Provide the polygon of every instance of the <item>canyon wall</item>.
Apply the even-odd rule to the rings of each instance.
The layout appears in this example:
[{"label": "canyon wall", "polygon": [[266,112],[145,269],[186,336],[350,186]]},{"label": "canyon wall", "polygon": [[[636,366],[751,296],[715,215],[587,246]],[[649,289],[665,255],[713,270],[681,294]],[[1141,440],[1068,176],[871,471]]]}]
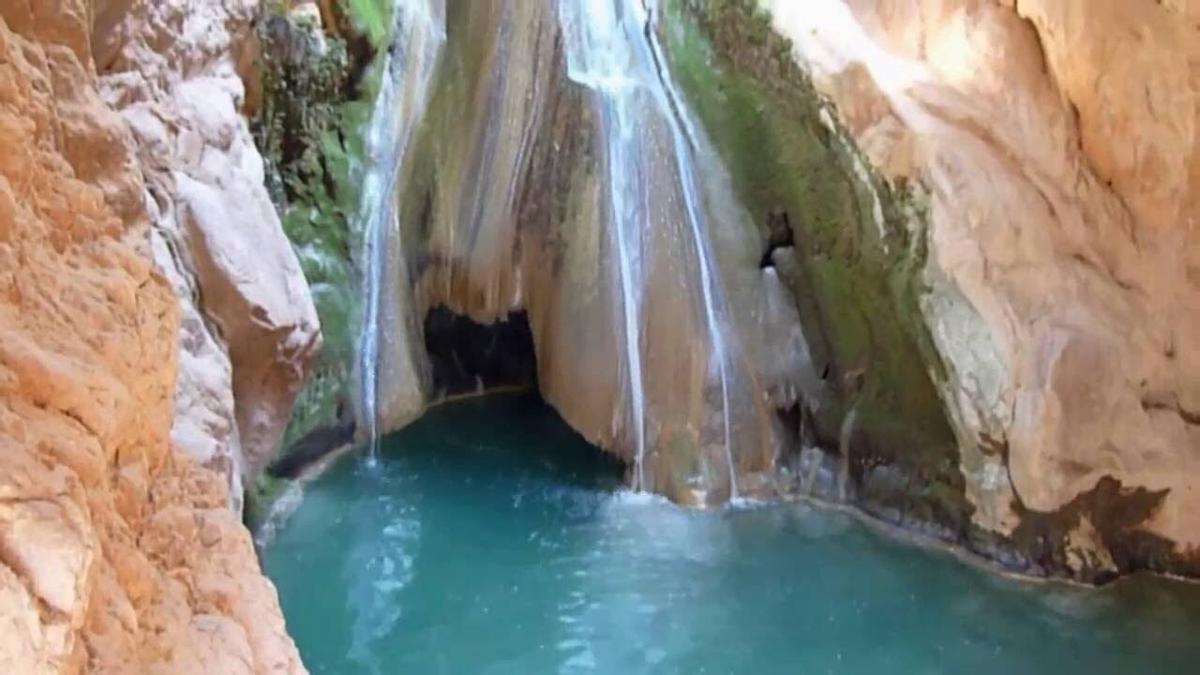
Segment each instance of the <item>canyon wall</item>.
[{"label": "canyon wall", "polygon": [[[1200,572],[1200,319],[1200,6],[1186,2],[1127,1],[841,0],[748,2],[682,2],[706,45],[681,45],[682,58],[702,52],[714,58],[717,85],[690,89],[701,108],[757,100],[768,110],[742,109],[795,165],[824,148],[840,148],[831,166],[861,188],[848,229],[863,236],[822,238],[827,215],[791,199],[802,288],[817,300],[808,334],[845,335],[851,320],[821,300],[838,294],[827,273],[831,266],[885,278],[881,304],[867,303],[863,293],[841,294],[836,304],[869,317],[890,312],[913,345],[906,353],[927,372],[926,378],[900,377],[878,336],[885,322],[864,319],[868,335],[862,357],[832,352],[835,369],[865,368],[865,379],[909,400],[934,386],[941,410],[954,438],[940,437],[945,450],[916,461],[919,446],[887,454],[869,422],[846,443],[866,508],[891,519],[934,520],[950,527],[941,534],[1025,570],[1057,570],[1091,580],[1138,568]],[[784,180],[768,175],[742,193],[763,209],[762,194],[818,193],[823,180],[812,166]],[[715,113],[706,116],[736,174],[746,174],[746,132]],[[934,510],[894,506],[884,494],[890,490],[940,505]],[[878,467],[907,465],[900,485]],[[911,400],[890,404],[913,422]]]},{"label": "canyon wall", "polygon": [[180,305],[179,359],[172,441],[189,455],[229,476],[234,509],[239,511],[243,484],[252,481],[278,451],[296,396],[321,342],[317,316],[304,276],[265,187],[263,161],[255,147],[246,121],[246,82],[257,88],[256,39],[252,26],[257,0],[232,0],[221,2],[99,0],[94,7],[96,29],[92,43],[102,98],[121,115],[134,136],[136,160],[144,175],[144,200],[152,226],[151,249],[156,265],[170,281]]},{"label": "canyon wall", "polygon": [[[316,338],[302,286],[277,287],[278,277],[255,283],[255,269],[294,266],[271,236],[260,232],[274,216],[261,194],[261,170],[245,141],[229,31],[245,25],[249,5],[146,2],[127,7],[37,1],[0,4],[0,382],[0,613],[7,625],[0,639],[0,671],[15,673],[237,673],[304,672],[280,614],[273,586],[261,575],[248,534],[230,505],[230,482],[237,474],[236,436],[245,448],[266,448],[286,411],[286,391],[302,375],[304,346]],[[192,274],[173,274],[169,262],[187,256]],[[181,337],[183,371],[176,390],[177,345]],[[223,344],[232,344],[231,373],[224,367]],[[207,300],[180,307],[180,296]],[[230,382],[237,400],[230,417]],[[230,319],[218,311],[245,312]]]}]

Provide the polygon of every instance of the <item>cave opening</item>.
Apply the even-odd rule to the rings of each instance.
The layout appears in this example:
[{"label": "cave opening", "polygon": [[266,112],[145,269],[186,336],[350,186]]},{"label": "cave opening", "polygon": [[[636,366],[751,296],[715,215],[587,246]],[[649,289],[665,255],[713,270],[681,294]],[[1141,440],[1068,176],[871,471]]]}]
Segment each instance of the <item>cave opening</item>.
[{"label": "cave opening", "polygon": [[434,401],[499,391],[515,391],[538,392],[536,353],[527,314],[524,310],[511,312],[501,320],[484,324],[439,304],[427,312],[423,324],[424,343],[430,365],[432,389],[430,398]]},{"label": "cave opening", "polygon": [[[496,322],[483,323],[438,304],[427,312],[423,324],[424,342],[428,358],[432,386],[429,398],[432,404],[481,398],[478,404],[488,408],[501,407],[509,418],[505,424],[544,426],[544,433],[560,439],[559,448],[576,478],[589,474],[588,481],[615,476],[622,481],[629,468],[621,458],[590,443],[571,427],[541,395],[538,380],[536,351],[528,314],[523,310],[512,311]],[[499,398],[507,398],[514,402],[500,403]]]},{"label": "cave opening", "polygon": [[[522,310],[512,311],[498,321],[483,324],[440,303],[426,312],[423,322],[423,339],[428,365],[427,405],[433,406],[469,398],[488,397],[492,395],[515,394],[526,402],[524,419],[532,419],[540,414],[535,409],[545,408],[558,419],[558,413],[542,398],[538,384],[536,351],[527,313]],[[336,419],[317,426],[289,445],[267,469],[267,475],[277,479],[297,479],[334,451],[353,444],[358,437],[354,416],[346,395],[338,396]],[[625,465],[618,457],[593,446],[589,446],[606,462]],[[559,424],[569,428],[566,422],[559,418]]]}]

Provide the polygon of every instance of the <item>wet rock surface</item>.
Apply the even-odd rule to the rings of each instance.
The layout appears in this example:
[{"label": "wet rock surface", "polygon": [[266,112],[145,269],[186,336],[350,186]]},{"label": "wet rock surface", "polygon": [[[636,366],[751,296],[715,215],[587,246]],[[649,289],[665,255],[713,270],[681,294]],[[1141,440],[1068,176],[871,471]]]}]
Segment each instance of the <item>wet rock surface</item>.
[{"label": "wet rock surface", "polygon": [[[381,372],[423,372],[423,378],[380,378],[382,428],[395,428],[413,417],[387,401],[410,402],[430,397],[429,366],[412,318],[442,306],[481,325],[494,324],[516,310],[528,316],[541,393],[579,433],[634,465],[637,484],[687,503],[715,504],[734,496],[738,476],[770,471],[782,434],[772,407],[794,404],[807,355],[794,309],[777,277],[757,268],[762,254],[752,216],[739,208],[715,156],[665,83],[671,81],[646,17],[627,7],[620,16],[584,18],[575,2],[494,3],[486,8],[450,3],[446,8],[446,42],[425,113],[399,186],[399,240],[391,245],[387,278],[410,280],[388,290],[399,295],[386,309]],[[615,40],[611,48],[628,50],[632,95],[602,87],[604,64],[587,62],[587,39]]]}]

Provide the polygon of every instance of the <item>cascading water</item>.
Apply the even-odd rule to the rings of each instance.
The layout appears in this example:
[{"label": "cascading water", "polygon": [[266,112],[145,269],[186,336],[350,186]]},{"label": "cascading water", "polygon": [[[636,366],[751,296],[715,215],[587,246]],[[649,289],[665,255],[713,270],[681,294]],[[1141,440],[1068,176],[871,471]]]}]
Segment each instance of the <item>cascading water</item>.
[{"label": "cascading water", "polygon": [[635,0],[560,0],[559,15],[566,41],[568,78],[596,92],[601,109],[600,119],[606,142],[608,216],[615,248],[622,299],[622,314],[636,446],[635,463],[635,489],[645,489],[644,462],[646,447],[645,401],[641,350],[643,251],[650,222],[649,204],[657,196],[650,193],[649,166],[655,159],[649,130],[656,124],[666,126],[683,213],[696,254],[705,323],[710,345],[710,368],[715,366],[721,393],[723,432],[731,499],[739,497],[733,452],[725,313],[699,194],[692,152],[692,136],[682,101],[676,94],[652,26],[654,7]]},{"label": "cascading water", "polygon": [[397,242],[396,190],[398,181],[411,138],[424,113],[437,58],[445,39],[445,0],[397,0],[393,9],[395,24],[393,47],[388,54],[381,85],[367,135],[367,165],[364,177],[359,219],[362,226],[363,311],[360,335],[358,371],[360,419],[365,426],[372,460],[376,456],[379,436],[378,398],[379,394],[381,296],[386,283],[386,261],[389,249]]},{"label": "cascading water", "polygon": [[635,78],[639,71],[634,62],[638,56],[632,49],[638,37],[625,34],[632,24],[615,16],[616,9],[611,2],[592,2],[587,4],[582,0],[563,0],[560,10],[568,45],[568,77],[599,93],[603,107],[602,116],[606,127],[609,223],[615,246],[621,295],[621,305],[635,438],[635,490],[645,490],[644,462],[645,444],[645,410],[640,348],[641,306],[639,291],[642,282],[641,271],[640,231],[643,221],[636,209],[639,188],[646,182],[639,173],[629,92],[640,84]]}]

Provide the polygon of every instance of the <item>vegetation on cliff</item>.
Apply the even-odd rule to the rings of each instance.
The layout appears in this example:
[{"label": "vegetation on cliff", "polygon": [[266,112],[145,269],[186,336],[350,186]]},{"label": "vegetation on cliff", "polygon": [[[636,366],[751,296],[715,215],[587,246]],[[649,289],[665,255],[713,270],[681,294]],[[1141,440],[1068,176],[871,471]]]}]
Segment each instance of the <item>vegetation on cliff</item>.
[{"label": "vegetation on cliff", "polygon": [[[319,12],[294,9],[287,0],[273,0],[263,5],[257,27],[262,56],[260,68],[262,100],[252,125],[255,141],[264,158],[265,181],[308,282],[321,323],[324,340],[311,375],[296,400],[282,448],[286,448],[317,427],[335,423],[339,400],[344,398],[350,380],[355,350],[354,317],[358,307],[359,286],[353,253],[360,234],[355,230],[366,147],[364,136],[380,82],[381,54],[391,39],[391,0],[322,0]],[[246,517],[250,523],[262,522],[261,508],[277,496],[287,482],[264,474],[248,489]]]},{"label": "vegetation on cliff", "polygon": [[365,146],[364,134],[379,85],[380,56],[391,37],[391,0],[341,0],[323,3],[323,17],[289,8],[286,2],[268,2],[258,25],[262,46],[262,106],[254,125],[255,139],[266,161],[266,182],[282,218],[284,229],[296,250],[313,294],[324,334],[324,345],[311,378],[297,401],[284,444],[290,443],[317,425],[333,421],[337,400],[347,387],[354,355],[353,315],[359,299],[353,257],[357,236],[354,218],[358,207]]}]

